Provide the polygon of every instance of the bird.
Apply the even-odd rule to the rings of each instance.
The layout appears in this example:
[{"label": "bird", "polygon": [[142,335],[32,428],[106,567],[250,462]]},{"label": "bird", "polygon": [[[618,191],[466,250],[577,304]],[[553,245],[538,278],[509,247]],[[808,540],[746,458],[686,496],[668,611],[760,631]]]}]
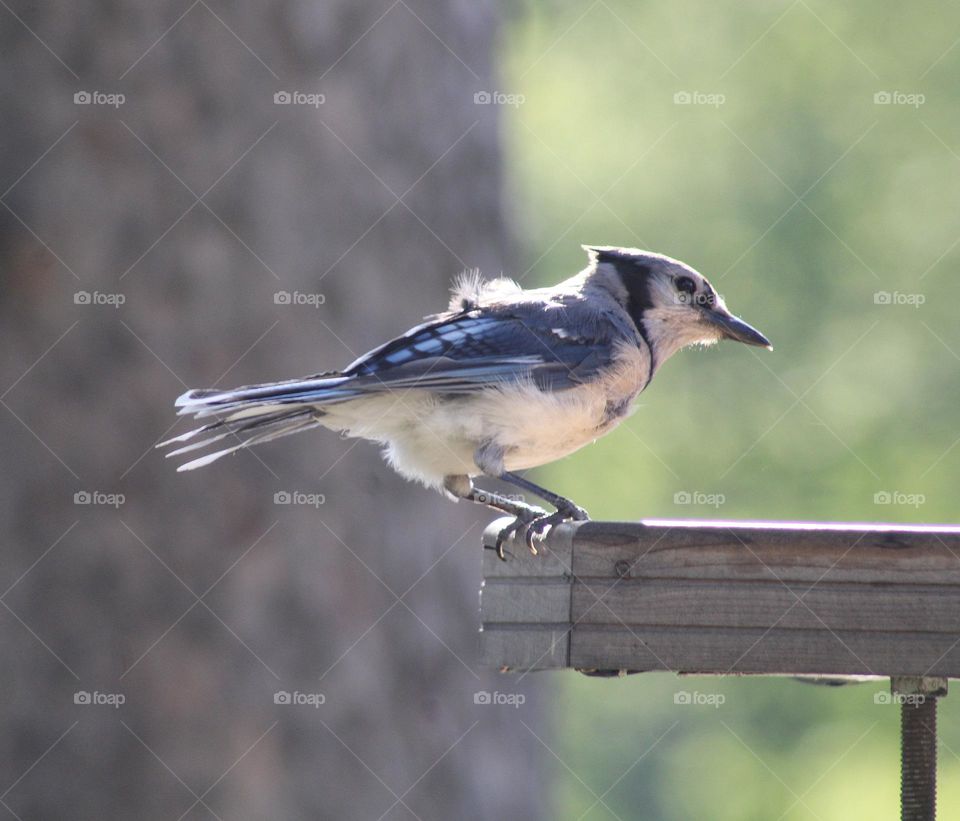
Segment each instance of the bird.
[{"label": "bird", "polygon": [[[157,445],[179,445],[168,457],[225,445],[179,466],[179,471],[196,469],[241,449],[314,428],[325,428],[380,443],[388,464],[404,477],[453,498],[482,504],[514,517],[500,532],[494,549],[505,560],[504,544],[512,534],[522,535],[531,551],[558,522],[588,520],[588,513],[577,504],[530,481],[520,472],[563,458],[615,429],[631,413],[636,399],[671,355],[690,345],[709,345],[725,339],[773,350],[767,337],[729,311],[723,298],[704,276],[685,263],[662,254],[625,247],[583,245],[589,259],[584,270],[552,287],[525,289],[509,278],[483,279],[476,270],[461,274],[454,285],[448,308],[356,359],[342,370],[224,390],[194,388],[175,400],[179,413],[210,422]],[[554,512],[526,503],[524,494],[505,494],[476,487],[475,478],[494,478],[547,502]]]}]

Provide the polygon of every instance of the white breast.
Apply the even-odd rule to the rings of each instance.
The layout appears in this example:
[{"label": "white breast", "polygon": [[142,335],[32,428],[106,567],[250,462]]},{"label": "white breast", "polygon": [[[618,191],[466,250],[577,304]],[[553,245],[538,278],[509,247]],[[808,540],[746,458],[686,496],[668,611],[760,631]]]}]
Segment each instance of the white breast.
[{"label": "white breast", "polygon": [[542,391],[532,384],[511,383],[458,400],[443,399],[414,390],[398,395],[386,394],[331,407],[324,425],[386,444],[385,457],[401,475],[438,488],[446,475],[478,475],[481,471],[472,459],[477,448],[491,442],[503,449],[505,470],[527,469],[562,458],[612,430],[628,413],[631,402],[646,385],[650,364],[647,350],[625,345],[619,349],[608,372],[591,384],[552,393]]},{"label": "white breast", "polygon": [[553,393],[544,393],[532,386],[516,386],[506,390],[502,398],[491,400],[490,425],[497,429],[493,439],[505,449],[505,469],[512,470],[534,467],[562,458],[611,431],[629,414],[632,402],[645,386],[649,369],[649,356],[645,349],[625,346],[617,353],[614,366],[600,379],[588,385]]}]

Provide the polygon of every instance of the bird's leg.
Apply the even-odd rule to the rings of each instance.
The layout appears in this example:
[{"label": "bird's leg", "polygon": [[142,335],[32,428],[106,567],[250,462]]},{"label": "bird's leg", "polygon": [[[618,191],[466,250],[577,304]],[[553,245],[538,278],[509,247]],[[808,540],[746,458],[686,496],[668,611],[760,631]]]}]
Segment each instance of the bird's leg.
[{"label": "bird's leg", "polygon": [[585,520],[589,518],[588,513],[568,499],[537,485],[519,474],[505,471],[497,477],[508,483],[529,491],[538,496],[557,508],[558,512],[563,512],[566,519]]},{"label": "bird's leg", "polygon": [[497,477],[504,481],[531,492],[542,498],[556,508],[555,513],[542,515],[527,524],[526,539],[528,547],[535,553],[534,537],[543,535],[544,531],[555,524],[568,520],[581,521],[589,519],[588,513],[570,500],[541,487],[517,474],[509,472],[503,472]]},{"label": "bird's leg", "polygon": [[482,504],[515,517],[515,521],[502,530],[498,535],[495,547],[498,556],[502,561],[506,560],[503,544],[506,538],[512,533],[540,518],[547,516],[547,512],[541,508],[489,491],[475,487],[469,477],[462,475],[444,477],[444,489],[456,498]]}]

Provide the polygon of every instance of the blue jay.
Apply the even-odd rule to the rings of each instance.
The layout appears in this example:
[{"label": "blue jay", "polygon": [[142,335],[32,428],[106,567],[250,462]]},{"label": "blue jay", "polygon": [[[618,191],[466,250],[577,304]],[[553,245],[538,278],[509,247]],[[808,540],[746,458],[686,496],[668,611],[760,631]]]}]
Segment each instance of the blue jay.
[{"label": "blue jay", "polygon": [[[517,473],[566,456],[614,429],[630,412],[632,404],[666,360],[683,347],[726,339],[771,348],[762,333],[732,315],[706,278],[682,262],[663,255],[630,248],[583,246],[590,259],[585,270],[554,287],[525,290],[505,277],[484,282],[475,272],[460,276],[447,309],[357,359],[341,371],[227,390],[190,390],[177,399],[178,413],[215,420],[159,445],[188,442],[167,455],[188,453],[218,443],[227,445],[180,466],[178,470],[192,470],[242,448],[320,426],[383,444],[386,460],[399,474],[457,498],[479,503],[507,513],[516,519],[501,532],[496,548],[502,559],[504,539],[522,530],[530,550],[549,527],[564,520],[587,520],[587,513],[571,501],[539,486]],[[494,477],[545,500],[556,509],[552,514],[510,496],[480,490],[472,482],[477,476]]]}]

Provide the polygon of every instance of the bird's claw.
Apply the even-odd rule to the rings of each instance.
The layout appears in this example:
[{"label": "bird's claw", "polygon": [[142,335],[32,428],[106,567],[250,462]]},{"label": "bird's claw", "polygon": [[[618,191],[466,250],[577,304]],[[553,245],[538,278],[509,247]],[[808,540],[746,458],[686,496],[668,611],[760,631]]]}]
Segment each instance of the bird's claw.
[{"label": "bird's claw", "polygon": [[547,533],[554,525],[567,521],[586,521],[589,517],[587,511],[572,503],[558,508],[554,513],[540,517],[531,522],[527,528],[525,535],[526,544],[533,554],[537,554],[536,542],[542,542],[545,538]]},{"label": "bird's claw", "polygon": [[[548,515],[546,511],[540,508],[531,507],[528,511],[516,517],[515,520],[506,526],[499,533],[495,545],[495,549],[498,557],[502,561],[506,561],[506,554],[504,548],[504,543],[509,537],[543,517]],[[534,554],[537,552],[535,548],[530,547]]]},{"label": "bird's claw", "polygon": [[553,525],[568,521],[584,521],[589,519],[587,511],[572,503],[560,507],[554,512],[549,514],[545,511],[537,509],[533,516],[520,516],[500,531],[496,544],[497,555],[501,560],[506,561],[503,545],[504,541],[513,534],[524,530],[524,541],[533,555],[538,555],[539,551],[535,543],[544,541],[546,533]]}]

